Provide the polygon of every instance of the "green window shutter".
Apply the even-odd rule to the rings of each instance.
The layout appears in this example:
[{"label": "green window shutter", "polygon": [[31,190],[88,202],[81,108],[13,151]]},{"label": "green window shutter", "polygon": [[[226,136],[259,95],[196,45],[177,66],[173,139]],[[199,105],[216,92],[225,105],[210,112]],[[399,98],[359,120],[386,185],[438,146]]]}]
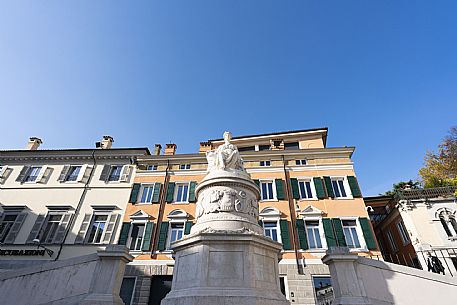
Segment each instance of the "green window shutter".
[{"label": "green window shutter", "polygon": [[136,203],[138,198],[139,191],[141,187],[141,184],[137,183],[134,183],[131,192],[129,202],[132,203]]},{"label": "green window shutter", "polygon": [[347,176],[349,187],[350,185],[351,192],[353,197],[362,197],[362,196],[357,180],[354,176]]},{"label": "green window shutter", "polygon": [[329,197],[334,198],[335,196],[333,190],[332,183],[330,177],[326,176],[324,176],[325,188],[326,186],[327,193]]},{"label": "green window shutter", "polygon": [[168,185],[167,190],[166,201],[167,203],[171,203],[173,201],[174,193],[175,184],[174,182],[170,182]]},{"label": "green window shutter", "polygon": [[338,218],[332,218],[332,222],[336,236],[337,242],[339,247],[346,247],[347,245],[346,243],[344,234],[341,220]]},{"label": "green window shutter", "polygon": [[152,203],[158,203],[160,198],[160,193],[162,185],[160,182],[156,182],[154,185],[153,195],[152,199]]},{"label": "green window shutter", "polygon": [[150,251],[151,247],[151,238],[153,230],[154,224],[153,222],[147,222],[144,235],[143,244],[141,250],[144,251]]},{"label": "green window shutter", "polygon": [[288,221],[284,219],[281,219],[280,222],[281,237],[282,241],[283,249],[286,250],[291,250],[291,245],[289,232],[289,228]]},{"label": "green window shutter", "polygon": [[168,226],[169,228],[168,222],[164,221],[163,223],[162,221],[160,228],[158,241],[157,248],[159,251],[163,251],[166,249],[166,245],[168,230]]},{"label": "green window shutter", "polygon": [[324,231],[325,236],[328,248],[337,246],[336,238],[334,233],[331,219],[327,218],[323,218],[322,220]]},{"label": "green window shutter", "polygon": [[120,245],[125,245],[127,244],[128,236],[130,231],[131,223],[129,222],[123,222],[121,229],[119,238],[118,243]]},{"label": "green window shutter", "polygon": [[195,202],[195,193],[196,183],[197,185],[196,181],[190,181],[189,188],[189,202]]},{"label": "green window shutter", "polygon": [[305,225],[305,223],[303,219],[297,219],[296,221],[296,225],[298,234],[299,244],[301,249],[306,250],[309,248],[308,243]]},{"label": "green window shutter", "polygon": [[298,180],[296,178],[292,178],[290,179],[292,190],[293,198],[296,199],[300,199],[299,188]]},{"label": "green window shutter", "polygon": [[359,220],[366,243],[368,249],[371,250],[377,250],[377,247],[375,239],[371,228],[370,223],[368,218],[364,218],[360,217]]},{"label": "green window shutter", "polygon": [[184,234],[186,235],[190,234],[191,228],[193,226],[193,222],[191,221],[186,221],[185,223]]},{"label": "green window shutter", "polygon": [[326,198],[326,195],[322,181],[323,180],[319,177],[314,177],[313,180],[316,191],[317,197],[318,199],[322,199]]},{"label": "green window shutter", "polygon": [[280,200],[284,200],[285,198],[284,192],[284,188],[282,179],[275,179],[276,191],[277,199]]},{"label": "green window shutter", "polygon": [[255,179],[253,180],[256,185],[260,188],[260,180],[259,179]]}]

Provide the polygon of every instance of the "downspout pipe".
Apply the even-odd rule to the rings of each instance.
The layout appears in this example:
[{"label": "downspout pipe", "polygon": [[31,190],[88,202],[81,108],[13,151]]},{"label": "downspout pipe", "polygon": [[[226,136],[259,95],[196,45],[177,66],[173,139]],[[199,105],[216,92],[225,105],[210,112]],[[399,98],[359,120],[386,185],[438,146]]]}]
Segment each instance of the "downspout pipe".
[{"label": "downspout pipe", "polygon": [[58,252],[54,260],[55,262],[59,258],[68,235],[72,230],[76,220],[79,214],[86,195],[91,181],[94,173],[95,172],[96,162],[95,154],[96,150],[92,150],[91,156],[93,161],[92,163],[92,167],[88,178],[84,185],[84,187],[83,192],[82,192],[73,217],[71,217],[68,227],[66,231],[62,242],[60,243]]},{"label": "downspout pipe", "polygon": [[293,240],[295,255],[298,274],[303,274],[303,267],[300,262],[298,249],[299,245],[297,233],[296,222],[295,205],[291,190],[290,182],[290,178],[286,168],[286,164],[284,155],[281,155],[282,160],[283,164],[283,169],[284,173],[286,190],[291,218],[291,224]]},{"label": "downspout pipe", "polygon": [[165,199],[167,191],[170,178],[169,171],[170,165],[170,161],[171,160],[167,159],[167,165],[165,173],[164,181],[163,182],[163,187],[160,194],[159,205],[159,213],[158,215],[156,228],[154,231],[153,237],[150,257],[153,258],[154,254],[157,249],[157,242],[162,221],[165,207],[166,203]]}]

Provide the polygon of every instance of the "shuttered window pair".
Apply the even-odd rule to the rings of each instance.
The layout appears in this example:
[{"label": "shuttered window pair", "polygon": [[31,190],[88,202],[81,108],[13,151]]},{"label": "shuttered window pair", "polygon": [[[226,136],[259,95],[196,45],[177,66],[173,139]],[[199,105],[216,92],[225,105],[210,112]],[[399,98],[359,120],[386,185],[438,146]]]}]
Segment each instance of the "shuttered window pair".
[{"label": "shuttered window pair", "polygon": [[267,221],[259,220],[259,225],[264,228],[264,235],[271,238],[276,241],[281,242],[284,250],[292,250],[289,229],[289,222],[285,219],[279,219],[279,235],[282,239],[278,240],[278,225],[277,227],[278,222],[272,221]]},{"label": "shuttered window pair", "polygon": [[63,243],[67,232],[69,223],[74,216],[74,214],[66,213],[55,212],[51,212],[46,215],[44,214],[39,214],[31,231],[27,239],[26,243],[34,243],[34,239],[38,239],[41,244],[54,244]]},{"label": "shuttered window pair", "polygon": [[44,183],[49,176],[51,169],[47,167],[49,166],[44,165],[46,166],[25,166],[22,168],[20,173],[16,179],[16,182],[25,183]]},{"label": "shuttered window pair", "polygon": [[[334,178],[327,176],[322,177],[324,178],[316,177],[312,178],[312,183],[314,186],[315,192],[318,199],[331,198],[343,198],[348,197],[348,191],[345,186],[344,178]],[[291,178],[292,192],[294,199],[302,199],[309,198],[309,193],[313,194],[312,189],[311,180],[304,180],[304,182],[301,186],[299,180],[295,178]],[[346,179],[353,197],[355,198],[362,197],[360,189],[358,185],[357,179],[353,176],[347,176]],[[309,181],[309,184],[305,183]]]},{"label": "shuttered window pair", "polygon": [[152,235],[154,226],[153,222],[136,223],[124,222],[122,225],[119,239],[118,244],[128,246],[130,250],[135,251],[150,251],[151,249]]},{"label": "shuttered window pair", "polygon": [[127,182],[129,179],[132,169],[133,168],[129,165],[111,165],[105,164],[102,170],[102,172],[99,179],[100,181],[104,181],[105,183],[118,181],[123,182]]},{"label": "shuttered window pair", "polygon": [[81,225],[75,240],[76,244],[90,243],[97,244],[109,244],[113,242],[114,235],[119,217],[119,214],[115,213],[103,212],[99,212],[92,214],[85,214]]},{"label": "shuttered window pair", "polygon": [[[326,241],[328,247],[337,247],[335,246],[356,248],[361,247],[360,238],[357,233],[357,220],[342,220],[338,218],[324,218],[322,219]],[[363,236],[365,240],[366,245],[369,250],[376,250],[377,248],[376,242],[368,219],[360,217],[358,221],[362,230]]]},{"label": "shuttered window pair", "polygon": [[191,181],[189,182],[169,182],[168,184],[166,196],[166,202],[169,203],[174,202],[178,203],[182,203],[195,202],[196,199],[195,194],[195,189],[197,184],[196,181]]},{"label": "shuttered window pair", "polygon": [[145,184],[133,183],[132,190],[130,196],[129,202],[134,204],[138,202],[143,203],[158,203],[160,195],[162,184],[158,182],[149,184]]},{"label": "shuttered window pair", "polygon": [[0,216],[0,243],[5,244],[13,244],[27,216],[27,213],[24,212],[20,213],[5,213]]},{"label": "shuttered window pair", "polygon": [[261,200],[285,200],[284,184],[282,179],[255,179],[254,181],[259,187],[261,191]]},{"label": "shuttered window pair", "polygon": [[163,251],[169,249],[172,242],[182,239],[183,235],[187,235],[190,234],[190,231],[193,224],[191,221],[181,222],[183,223],[177,222],[172,222],[164,221],[161,223],[158,240],[157,247],[158,251]]},{"label": "shuttered window pair", "polygon": [[90,169],[91,171],[92,167],[86,164],[84,165],[65,165],[62,170],[59,176],[58,181],[62,183],[67,182],[87,182],[88,179],[90,174]]}]

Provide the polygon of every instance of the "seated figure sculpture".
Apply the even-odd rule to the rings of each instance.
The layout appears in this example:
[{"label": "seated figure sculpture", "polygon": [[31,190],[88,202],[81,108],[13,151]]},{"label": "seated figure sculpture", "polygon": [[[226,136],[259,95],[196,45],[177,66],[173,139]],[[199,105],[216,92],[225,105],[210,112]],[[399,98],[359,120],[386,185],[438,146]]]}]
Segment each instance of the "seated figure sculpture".
[{"label": "seated figure sculpture", "polygon": [[208,162],[207,172],[210,172],[214,170],[222,170],[229,171],[233,170],[238,171],[245,171],[239,152],[236,146],[230,143],[232,136],[231,132],[226,131],[223,136],[224,140],[224,144],[220,145],[216,150],[209,151],[205,154]]}]

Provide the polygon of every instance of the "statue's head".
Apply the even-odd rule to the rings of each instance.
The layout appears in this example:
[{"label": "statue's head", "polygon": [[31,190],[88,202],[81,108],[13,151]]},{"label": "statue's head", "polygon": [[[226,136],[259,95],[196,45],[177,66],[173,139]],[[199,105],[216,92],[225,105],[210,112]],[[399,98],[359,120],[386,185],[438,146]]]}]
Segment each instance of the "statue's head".
[{"label": "statue's head", "polygon": [[223,135],[223,136],[225,143],[230,143],[231,138],[232,140],[232,136],[231,132],[227,131],[225,131]]}]

